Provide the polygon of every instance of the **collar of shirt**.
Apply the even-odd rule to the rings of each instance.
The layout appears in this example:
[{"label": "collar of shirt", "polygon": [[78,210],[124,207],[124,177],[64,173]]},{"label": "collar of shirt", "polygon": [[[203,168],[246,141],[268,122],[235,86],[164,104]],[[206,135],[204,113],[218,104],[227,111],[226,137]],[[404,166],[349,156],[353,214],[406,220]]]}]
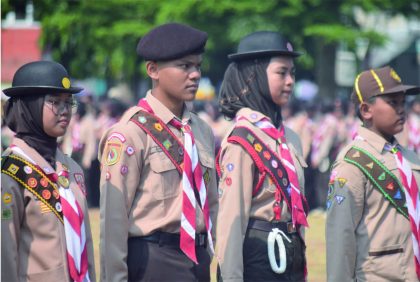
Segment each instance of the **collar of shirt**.
[{"label": "collar of shirt", "polygon": [[[42,169],[46,174],[50,174],[56,172],[46,160],[35,150],[31,147],[23,140],[19,138],[15,137],[13,140],[12,144],[18,147],[19,148],[32,159],[35,163],[37,165],[42,168]],[[56,161],[58,161],[57,159],[58,155],[58,151],[57,149],[56,157]]]},{"label": "collar of shirt", "polygon": [[268,121],[272,122],[270,118],[263,114],[257,111],[253,110],[249,108],[242,108],[237,112],[236,116],[243,116],[247,118],[250,122],[255,123],[262,120],[263,118],[268,119]]},{"label": "collar of shirt", "polygon": [[361,137],[368,143],[379,153],[383,153],[385,151],[389,151],[385,149],[386,144],[393,146],[397,145],[398,143],[396,139],[394,137],[394,141],[393,144],[391,144],[381,136],[374,132],[364,127],[359,127],[358,131],[358,135]]},{"label": "collar of shirt", "polygon": [[[167,124],[174,118],[179,120],[179,118],[177,117],[165,106],[156,98],[152,95],[151,91],[150,89],[147,93],[145,100],[148,102],[154,113],[157,116],[166,124]],[[184,102],[184,108],[182,118],[183,121],[187,120],[189,124],[191,120],[191,114]]]}]

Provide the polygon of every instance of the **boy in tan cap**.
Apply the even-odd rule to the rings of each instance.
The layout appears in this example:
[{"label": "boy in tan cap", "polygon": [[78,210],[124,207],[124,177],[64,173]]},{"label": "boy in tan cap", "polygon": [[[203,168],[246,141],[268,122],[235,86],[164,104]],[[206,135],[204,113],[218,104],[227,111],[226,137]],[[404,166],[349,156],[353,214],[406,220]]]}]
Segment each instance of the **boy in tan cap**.
[{"label": "boy in tan cap", "polygon": [[419,232],[420,210],[419,202],[420,160],[413,152],[401,147],[393,136],[402,131],[405,120],[405,95],[414,95],[420,93],[420,87],[403,85],[400,78],[394,70],[388,66],[383,68],[364,71],[356,77],[352,99],[355,104],[363,124],[354,140],[342,150],[333,166],[330,178],[327,205],[326,237],[327,241],[327,267],[328,281],[419,281]]}]

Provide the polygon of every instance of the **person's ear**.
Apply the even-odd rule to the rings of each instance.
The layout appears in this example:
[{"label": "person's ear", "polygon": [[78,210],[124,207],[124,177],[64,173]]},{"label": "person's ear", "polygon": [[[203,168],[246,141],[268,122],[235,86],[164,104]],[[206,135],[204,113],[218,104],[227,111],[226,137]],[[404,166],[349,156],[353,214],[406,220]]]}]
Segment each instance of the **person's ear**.
[{"label": "person's ear", "polygon": [[146,64],[146,70],[149,77],[153,80],[158,80],[159,76],[159,71],[157,62],[153,61],[148,61]]},{"label": "person's ear", "polygon": [[362,116],[363,120],[368,120],[372,119],[372,104],[371,104],[364,102],[359,105],[360,115]]}]

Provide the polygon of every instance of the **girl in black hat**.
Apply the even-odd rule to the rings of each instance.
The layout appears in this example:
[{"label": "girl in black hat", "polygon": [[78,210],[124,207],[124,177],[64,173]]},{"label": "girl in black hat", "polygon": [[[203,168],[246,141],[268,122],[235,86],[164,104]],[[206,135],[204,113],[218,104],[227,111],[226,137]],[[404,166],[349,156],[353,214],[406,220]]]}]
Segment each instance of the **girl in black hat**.
[{"label": "girl in black hat", "polygon": [[280,33],[263,31],[250,34],[241,40],[236,54],[228,55],[234,61],[228,66],[220,92],[219,103],[221,112],[231,119],[235,119],[235,125],[223,142],[219,155],[218,166],[221,176],[219,187],[219,209],[217,227],[217,255],[219,262],[219,280],[252,281],[304,281],[306,276],[305,247],[303,239],[303,226],[307,226],[306,215],[306,202],[303,192],[304,184],[303,169],[306,165],[303,159],[300,141],[297,135],[282,124],[281,109],[289,100],[293,90],[295,69],[293,59],[302,54],[294,51],[292,46]]},{"label": "girl in black hat", "polygon": [[25,64],[14,74],[12,87],[2,91],[10,98],[4,106],[5,123],[16,135],[11,144],[2,157],[1,195],[2,195],[1,277],[2,281],[95,281],[93,249],[87,206],[85,198],[86,189],[82,170],[74,161],[62,153],[57,147],[57,138],[64,135],[76,105],[72,95],[81,91],[81,88],[72,87],[67,72],[63,66],[55,62],[39,61]]}]

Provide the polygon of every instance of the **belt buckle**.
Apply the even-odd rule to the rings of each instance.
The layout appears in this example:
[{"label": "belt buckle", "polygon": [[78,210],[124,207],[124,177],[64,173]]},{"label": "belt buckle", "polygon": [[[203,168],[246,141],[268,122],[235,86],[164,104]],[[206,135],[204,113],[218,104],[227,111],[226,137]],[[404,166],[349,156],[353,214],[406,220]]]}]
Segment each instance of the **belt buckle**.
[{"label": "belt buckle", "polygon": [[290,233],[294,233],[296,232],[296,228],[293,224],[292,222],[287,222],[287,232]]}]

